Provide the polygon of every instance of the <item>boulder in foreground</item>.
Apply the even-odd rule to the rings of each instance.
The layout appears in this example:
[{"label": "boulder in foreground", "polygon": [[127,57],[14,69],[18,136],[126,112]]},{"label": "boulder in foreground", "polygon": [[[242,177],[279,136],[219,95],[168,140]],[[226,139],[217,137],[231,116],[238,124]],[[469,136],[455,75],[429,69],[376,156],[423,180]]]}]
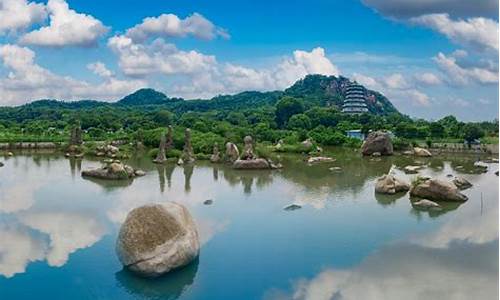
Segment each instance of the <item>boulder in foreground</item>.
[{"label": "boulder in foreground", "polygon": [[411,186],[407,183],[391,175],[387,174],[388,175],[383,175],[382,177],[378,178],[375,187],[375,191],[376,193],[387,194],[394,194],[400,192],[405,192],[409,190]]},{"label": "boulder in foreground", "polygon": [[391,139],[389,133],[384,132],[380,131],[376,131],[370,133],[364,142],[361,148],[362,154],[366,156],[371,155],[376,152],[378,152],[382,155],[393,155],[393,147]]},{"label": "boulder in foreground", "polygon": [[467,196],[461,193],[457,187],[452,183],[445,181],[437,179],[428,179],[424,180],[420,179],[412,185],[409,195],[438,201],[444,201],[463,202],[468,200]]},{"label": "boulder in foreground", "polygon": [[187,265],[199,255],[200,244],[196,226],[188,210],[182,205],[172,202],[168,202],[161,204],[150,204],[133,209],[128,215],[120,230],[116,246],[116,252],[121,263],[130,270],[143,276],[152,277],[159,276],[174,269]]}]

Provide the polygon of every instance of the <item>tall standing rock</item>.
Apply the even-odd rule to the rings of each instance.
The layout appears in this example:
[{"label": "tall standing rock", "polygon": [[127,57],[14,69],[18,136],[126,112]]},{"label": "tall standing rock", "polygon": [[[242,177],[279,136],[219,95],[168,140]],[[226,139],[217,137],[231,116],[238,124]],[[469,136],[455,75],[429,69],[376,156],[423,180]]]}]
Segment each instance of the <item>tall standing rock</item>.
[{"label": "tall standing rock", "polygon": [[185,142],[183,152],[183,159],[184,163],[191,163],[195,161],[195,157],[194,154],[192,147],[191,140],[191,132],[189,128],[186,128],[185,133]]},{"label": "tall standing rock", "polygon": [[393,147],[391,139],[389,134],[385,132],[380,131],[376,131],[370,133],[364,142],[361,148],[362,155],[371,155],[377,152],[383,155],[393,155]]},{"label": "tall standing rock", "polygon": [[154,160],[155,163],[162,163],[166,161],[166,138],[165,134],[162,134],[160,138],[160,142],[158,152],[156,157]]},{"label": "tall standing rock", "polygon": [[225,160],[228,162],[232,163],[238,159],[239,159],[239,152],[238,148],[234,143],[228,142],[227,144],[226,142],[226,147]]},{"label": "tall standing rock", "polygon": [[253,152],[253,140],[251,136],[245,136],[244,141],[244,150],[241,157],[242,160],[251,160],[256,158]]},{"label": "tall standing rock", "polygon": [[71,130],[70,135],[69,145],[80,145],[83,143],[82,134],[82,130],[79,124],[78,126],[74,126]]},{"label": "tall standing rock", "polygon": [[220,161],[221,157],[220,156],[220,152],[217,143],[214,143],[213,150],[213,154],[211,156],[210,160],[212,163],[216,163]]}]

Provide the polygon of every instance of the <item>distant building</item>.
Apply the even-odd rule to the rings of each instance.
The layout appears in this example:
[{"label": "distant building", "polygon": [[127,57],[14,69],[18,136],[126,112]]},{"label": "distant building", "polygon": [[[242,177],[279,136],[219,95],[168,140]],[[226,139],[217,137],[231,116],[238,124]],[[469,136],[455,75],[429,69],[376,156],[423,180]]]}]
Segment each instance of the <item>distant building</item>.
[{"label": "distant building", "polygon": [[364,87],[355,82],[349,84],[346,88],[346,93],[342,108],[342,112],[346,113],[355,114],[359,114],[368,112],[368,108],[366,104],[366,92]]},{"label": "distant building", "polygon": [[360,131],[362,130],[348,130],[347,132],[346,130],[346,135],[351,138],[355,138],[358,139],[363,140],[365,139],[365,135]]}]

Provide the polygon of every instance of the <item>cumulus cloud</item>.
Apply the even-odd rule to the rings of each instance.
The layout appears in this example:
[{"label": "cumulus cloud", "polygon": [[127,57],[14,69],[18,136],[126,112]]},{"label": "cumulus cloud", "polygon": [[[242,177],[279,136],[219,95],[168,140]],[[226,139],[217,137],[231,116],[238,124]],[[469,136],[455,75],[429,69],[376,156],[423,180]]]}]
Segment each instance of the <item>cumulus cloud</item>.
[{"label": "cumulus cloud", "polygon": [[95,74],[102,77],[106,78],[110,77],[114,75],[113,72],[108,69],[107,68],[102,62],[98,61],[97,62],[91,63],[87,65],[87,68],[90,70]]},{"label": "cumulus cloud", "polygon": [[394,73],[384,78],[384,82],[386,86],[390,89],[406,89],[410,86],[406,80],[401,73]]},{"label": "cumulus cloud", "polygon": [[5,78],[0,78],[0,93],[2,97],[3,104],[18,104],[26,102],[28,100],[34,100],[42,98],[53,98],[71,100],[84,98],[88,99],[94,97],[104,100],[112,100],[131,92],[145,85],[145,82],[138,80],[120,80],[113,77],[108,78],[100,83],[95,85],[66,76],[60,76],[36,64],[35,59],[35,54],[31,49],[9,44],[0,46],[0,60],[9,72]]},{"label": "cumulus cloud", "polygon": [[106,34],[109,29],[91,15],[79,13],[69,8],[68,3],[64,0],[49,0],[47,4],[47,9],[49,13],[50,24],[28,33],[21,37],[20,42],[24,44],[28,44],[42,46],[60,47],[69,46],[81,46],[88,47],[95,46],[99,38]]},{"label": "cumulus cloud", "polygon": [[47,15],[45,7],[43,4],[33,2],[29,2],[26,0],[0,0],[0,35],[7,33],[13,33],[28,28],[34,24],[40,23],[44,21]]},{"label": "cumulus cloud", "polygon": [[454,17],[470,17],[485,16],[493,18],[498,17],[498,1],[494,0],[478,0],[472,1],[450,0],[367,0],[363,0],[363,3],[368,6],[373,8],[382,14],[387,16],[401,19],[424,15],[424,14],[447,13]]},{"label": "cumulus cloud", "polygon": [[127,30],[126,35],[131,38],[134,42],[142,42],[151,37],[161,37],[165,38],[176,37],[184,37],[191,36],[206,40],[211,40],[218,36],[225,38],[229,38],[227,31],[214,25],[211,21],[207,19],[199,13],[195,13],[183,19],[181,19],[177,16],[173,14],[163,14],[157,17],[150,17],[143,19],[143,22]]},{"label": "cumulus cloud", "polygon": [[452,20],[448,14],[428,14],[410,19],[411,22],[428,27],[444,35],[452,41],[460,45],[469,47],[480,50],[483,50],[484,48],[491,49],[498,51],[499,47],[499,31],[498,22],[490,19],[480,17],[474,18],[470,18],[463,20]]},{"label": "cumulus cloud", "polygon": [[27,212],[19,214],[19,219],[23,224],[48,235],[50,241],[46,256],[47,261],[50,266],[61,266],[66,263],[70,254],[80,249],[92,246],[95,243],[100,240],[105,233],[105,226],[99,222],[93,215],[77,212]]},{"label": "cumulus cloud", "polygon": [[415,74],[415,76],[414,77],[417,82],[422,85],[432,86],[439,85],[443,82],[441,80],[436,74],[429,72],[425,72],[423,73]]},{"label": "cumulus cloud", "polygon": [[497,83],[498,81],[498,70],[493,66],[488,67],[466,66],[459,65],[458,57],[452,55],[448,56],[440,52],[433,59],[441,70],[447,75],[448,82],[454,85],[466,85],[470,83],[488,84]]},{"label": "cumulus cloud", "polygon": [[0,223],[0,239],[3,241],[0,244],[0,274],[8,278],[25,271],[27,265],[31,262],[43,260],[45,255],[46,243],[42,238],[34,236],[29,232],[28,228],[19,224],[10,224]]}]

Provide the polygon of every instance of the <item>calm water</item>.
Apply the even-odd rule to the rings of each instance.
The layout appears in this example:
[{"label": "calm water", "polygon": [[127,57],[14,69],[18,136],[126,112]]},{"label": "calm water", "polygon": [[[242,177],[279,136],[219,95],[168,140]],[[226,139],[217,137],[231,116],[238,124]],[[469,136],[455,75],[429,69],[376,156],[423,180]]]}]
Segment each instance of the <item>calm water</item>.
[{"label": "calm water", "polygon": [[[49,154],[21,154],[3,159],[5,166],[0,169],[0,299],[348,299],[498,299],[498,177],[494,174],[499,164],[490,164],[488,174],[473,174],[470,169],[475,157],[452,156],[427,159],[389,157],[377,162],[361,158],[356,152],[337,150],[330,154],[338,159],[336,163],[308,166],[297,156],[281,156],[284,169],[280,171],[237,171],[203,162],[193,166],[155,165],[140,154],[128,162],[147,171],[147,175],[130,182],[86,181],[79,176],[80,169],[98,166],[100,162],[85,160],[80,162]],[[132,208],[148,203],[174,201],[187,205],[198,224],[202,245],[199,259],[187,267],[155,280],[140,279],[122,269],[113,249],[118,228]],[[414,210],[407,195],[384,197],[373,194],[375,178],[390,171],[410,181],[413,175],[404,175],[399,168],[414,162],[428,166],[420,173],[450,180],[445,174],[459,174],[473,183],[474,187],[463,192],[471,199],[462,205],[447,205],[444,211],[431,213]],[[283,206],[299,202],[304,208],[285,212]],[[327,169],[339,165],[344,171],[336,173]],[[206,199],[213,199],[213,205],[202,205]]]}]

